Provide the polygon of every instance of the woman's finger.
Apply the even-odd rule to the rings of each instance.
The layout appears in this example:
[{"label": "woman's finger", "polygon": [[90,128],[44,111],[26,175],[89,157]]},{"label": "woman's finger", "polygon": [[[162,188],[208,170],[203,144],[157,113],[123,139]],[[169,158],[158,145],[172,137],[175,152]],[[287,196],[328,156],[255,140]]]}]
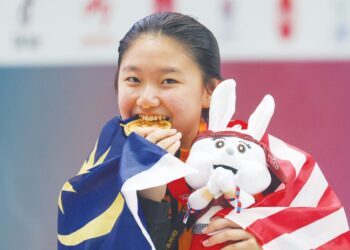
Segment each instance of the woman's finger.
[{"label": "woman's finger", "polygon": [[134,132],[143,137],[145,137],[149,134],[156,130],[158,128],[152,127],[138,127],[140,128],[136,128],[134,131]]},{"label": "woman's finger", "polygon": [[145,136],[145,140],[146,139],[156,144],[160,141],[171,136],[175,135],[177,131],[176,129],[156,129]]},{"label": "woman's finger", "polygon": [[243,241],[235,243],[228,245],[221,249],[222,250],[262,250],[262,248],[257,242],[255,238],[250,238],[250,239]]},{"label": "woman's finger", "polygon": [[174,155],[175,155],[175,154],[179,149],[181,144],[179,140],[177,141],[169,147],[167,149],[168,152]]},{"label": "woman's finger", "polygon": [[228,219],[219,217],[220,218],[216,217],[218,218],[213,218],[208,225],[202,232],[206,234],[209,234],[213,232],[227,228],[242,228],[238,224]]},{"label": "woman's finger", "polygon": [[168,151],[170,153],[175,154],[178,150],[180,147],[180,140],[182,136],[182,134],[175,129],[163,129],[151,127],[145,127],[143,128],[137,128],[135,131],[137,134],[143,137],[149,141]]},{"label": "woman's finger", "polygon": [[175,142],[180,140],[182,136],[181,132],[177,132],[176,134],[168,137],[164,139],[159,141],[159,142],[156,144],[160,147],[166,150],[175,143]]},{"label": "woman's finger", "polygon": [[230,228],[232,229],[225,229],[218,232],[214,234],[209,238],[207,240],[203,241],[203,245],[207,247],[222,243],[229,241],[244,241],[249,239],[254,236],[249,233],[246,231],[242,229]]}]

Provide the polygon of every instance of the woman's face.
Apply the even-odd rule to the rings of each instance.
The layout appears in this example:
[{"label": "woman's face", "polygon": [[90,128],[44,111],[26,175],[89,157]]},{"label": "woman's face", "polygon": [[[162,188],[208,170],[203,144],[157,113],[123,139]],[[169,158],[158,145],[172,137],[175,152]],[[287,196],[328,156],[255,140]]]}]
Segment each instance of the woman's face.
[{"label": "woman's face", "polygon": [[173,127],[182,133],[181,147],[185,148],[189,148],[192,141],[198,132],[202,108],[208,108],[210,99],[209,95],[204,86],[202,74],[198,66],[191,58],[188,53],[180,43],[173,39],[167,36],[149,34],[145,34],[136,39],[125,53],[119,68],[118,85],[118,102],[120,113],[123,119],[129,118],[135,115],[140,115],[143,119],[150,120],[168,118]]}]

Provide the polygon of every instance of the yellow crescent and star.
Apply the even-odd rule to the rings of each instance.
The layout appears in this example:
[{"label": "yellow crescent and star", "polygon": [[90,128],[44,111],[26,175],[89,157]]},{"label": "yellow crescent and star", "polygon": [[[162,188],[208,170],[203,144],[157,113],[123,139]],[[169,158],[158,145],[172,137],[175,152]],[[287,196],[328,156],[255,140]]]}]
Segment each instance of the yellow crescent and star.
[{"label": "yellow crescent and star", "polygon": [[[102,236],[110,233],[115,223],[119,217],[123,209],[124,205],[124,198],[119,192],[117,196],[109,207],[105,211],[89,222],[80,228],[73,232],[69,234],[65,235],[58,234],[58,239],[61,244],[68,246],[73,246],[77,245],[86,240]],[[97,141],[93,150],[87,160],[83,164],[77,176],[89,173],[91,169],[103,163],[110,150],[110,146],[107,150],[103,155],[102,154],[96,162],[95,158],[98,142]],[[76,193],[73,186],[67,181],[63,186],[58,198],[58,206],[63,215],[64,213],[64,208],[62,202],[62,192],[72,192]]]}]

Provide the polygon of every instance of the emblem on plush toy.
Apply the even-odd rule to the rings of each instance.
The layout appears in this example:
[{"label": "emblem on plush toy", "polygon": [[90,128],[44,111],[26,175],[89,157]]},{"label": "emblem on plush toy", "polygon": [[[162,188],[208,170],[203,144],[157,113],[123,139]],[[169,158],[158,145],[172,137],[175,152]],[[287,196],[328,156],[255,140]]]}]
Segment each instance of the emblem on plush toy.
[{"label": "emblem on plush toy", "polygon": [[[235,101],[236,97],[235,88],[236,85],[234,80],[227,80],[219,84],[212,95],[211,104],[209,112],[209,119],[208,130],[198,135],[193,144],[188,158],[186,162],[189,166],[196,168],[199,172],[185,177],[187,183],[195,190],[188,198],[188,206],[190,212],[199,211],[207,207],[211,201],[223,195],[229,202],[237,213],[255,202],[254,195],[263,191],[271,184],[271,175],[268,169],[269,166],[267,157],[269,158],[267,150],[260,142],[266,130],[274,111],[274,100],[271,95],[266,95],[249,119],[247,129],[243,129],[238,125],[231,128],[227,127],[235,111]],[[223,207],[214,205],[198,218],[195,223],[194,230],[201,229],[209,223],[211,217]]]}]

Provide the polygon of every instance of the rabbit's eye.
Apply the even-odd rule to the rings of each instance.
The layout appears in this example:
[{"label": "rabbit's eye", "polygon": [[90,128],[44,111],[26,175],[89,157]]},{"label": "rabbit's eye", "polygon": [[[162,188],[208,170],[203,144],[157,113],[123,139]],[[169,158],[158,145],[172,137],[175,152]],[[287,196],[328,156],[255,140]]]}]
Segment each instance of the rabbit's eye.
[{"label": "rabbit's eye", "polygon": [[237,147],[237,148],[240,153],[244,153],[246,150],[246,146],[243,144],[239,144]]},{"label": "rabbit's eye", "polygon": [[222,148],[225,144],[226,143],[222,140],[218,140],[215,144],[216,148]]}]

